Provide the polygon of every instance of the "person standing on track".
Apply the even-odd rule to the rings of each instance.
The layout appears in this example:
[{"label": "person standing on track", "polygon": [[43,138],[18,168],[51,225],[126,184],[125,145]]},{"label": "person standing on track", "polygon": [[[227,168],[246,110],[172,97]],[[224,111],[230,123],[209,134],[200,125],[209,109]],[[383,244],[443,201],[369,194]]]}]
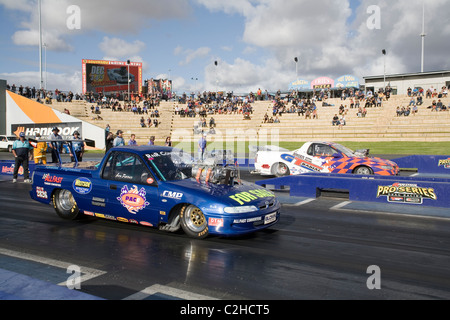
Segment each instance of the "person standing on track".
[{"label": "person standing on track", "polygon": [[15,141],[13,145],[12,152],[15,158],[15,164],[13,176],[13,183],[16,183],[17,181],[19,169],[21,166],[23,167],[24,183],[30,183],[29,174],[29,162],[32,158],[31,150],[33,149],[28,140],[25,139],[25,134],[23,131],[19,136],[19,140]]},{"label": "person standing on track", "polygon": [[47,163],[46,153],[47,151],[47,143],[45,142],[40,142],[41,135],[38,132],[36,135],[36,142],[37,140],[36,146],[34,150],[34,155],[35,163],[38,164],[46,165]]},{"label": "person standing on track", "polygon": [[[75,156],[73,154],[71,154],[71,161],[74,162],[75,162],[75,157],[76,155],[76,160],[77,158],[78,162],[82,162],[83,157],[85,150],[85,146],[83,141],[82,140],[78,131],[76,131],[73,133],[73,137],[74,141],[72,143],[73,150],[75,153]],[[80,141],[75,141],[75,140],[79,140]]]},{"label": "person standing on track", "polygon": [[[61,154],[63,143],[61,142],[55,142],[55,140],[62,140],[62,138],[59,134],[60,130],[56,127],[52,129],[52,133],[49,138],[49,140],[53,141],[50,145],[52,157],[52,163],[57,163],[59,162],[58,155],[58,151],[60,155]],[[56,147],[57,149],[54,148]]]}]

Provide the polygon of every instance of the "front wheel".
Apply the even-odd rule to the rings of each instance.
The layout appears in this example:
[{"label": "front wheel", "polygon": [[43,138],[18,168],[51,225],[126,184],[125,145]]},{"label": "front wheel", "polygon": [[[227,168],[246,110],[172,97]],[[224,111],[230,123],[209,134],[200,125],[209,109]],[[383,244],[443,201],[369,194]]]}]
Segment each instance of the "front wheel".
[{"label": "front wheel", "polygon": [[206,238],[209,234],[209,230],[206,218],[203,213],[200,209],[193,205],[187,205],[182,208],[180,214],[181,225],[184,232],[190,237],[198,239],[202,239]]},{"label": "front wheel", "polygon": [[78,219],[80,215],[80,211],[74,198],[71,192],[67,190],[57,190],[53,195],[53,204],[55,209],[58,216],[66,220],[74,220]]}]

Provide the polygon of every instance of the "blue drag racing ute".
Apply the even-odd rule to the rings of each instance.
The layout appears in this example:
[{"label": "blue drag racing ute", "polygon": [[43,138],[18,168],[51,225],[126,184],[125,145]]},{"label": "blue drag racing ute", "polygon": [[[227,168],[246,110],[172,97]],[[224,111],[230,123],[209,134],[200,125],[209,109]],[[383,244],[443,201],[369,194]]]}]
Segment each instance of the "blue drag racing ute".
[{"label": "blue drag racing ute", "polygon": [[254,184],[242,181],[237,167],[215,164],[209,165],[202,163],[197,164],[181,150],[165,147],[124,147],[111,149],[100,163],[88,163],[66,164],[58,167],[46,166],[37,166],[33,174],[33,184],[30,194],[33,199],[45,204],[52,204],[60,218],[74,220],[86,215],[104,219],[158,228],[163,231],[176,232],[181,229],[190,237],[203,239],[210,235],[233,236],[247,234],[273,226],[279,221],[281,205],[273,193]]}]

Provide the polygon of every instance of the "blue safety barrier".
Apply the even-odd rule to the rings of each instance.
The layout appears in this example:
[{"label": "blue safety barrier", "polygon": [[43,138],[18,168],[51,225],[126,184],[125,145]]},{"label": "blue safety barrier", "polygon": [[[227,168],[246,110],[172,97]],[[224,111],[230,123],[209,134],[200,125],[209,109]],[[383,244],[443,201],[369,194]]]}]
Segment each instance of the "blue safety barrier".
[{"label": "blue safety barrier", "polygon": [[[0,161],[0,175],[11,176],[12,178],[14,171],[15,165],[15,161],[5,160],[4,161]],[[33,173],[36,166],[34,162],[32,160],[29,164],[29,168],[30,178],[32,174]],[[23,168],[22,166],[19,170],[19,176],[23,176]]]},{"label": "blue safety barrier", "polygon": [[386,203],[392,203],[406,205],[419,205],[450,208],[450,178],[396,177],[347,175],[310,173],[312,174],[305,174],[272,179],[256,182],[257,184],[270,189],[277,190],[290,190],[290,196],[300,197],[315,198],[319,197],[322,191],[334,190],[332,191],[348,192],[350,201],[356,201]]},{"label": "blue safety barrier", "polygon": [[412,155],[414,156],[409,156],[392,160],[398,164],[400,168],[417,169],[419,173],[444,174],[450,175],[450,156],[438,156],[416,155]]}]

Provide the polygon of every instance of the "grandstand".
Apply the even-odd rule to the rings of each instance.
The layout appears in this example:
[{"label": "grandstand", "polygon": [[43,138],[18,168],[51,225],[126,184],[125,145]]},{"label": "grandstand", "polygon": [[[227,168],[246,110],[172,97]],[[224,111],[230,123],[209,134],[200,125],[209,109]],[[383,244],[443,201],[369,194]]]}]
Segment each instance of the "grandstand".
[{"label": "grandstand", "polygon": [[[435,98],[429,99],[424,98],[424,104],[418,107],[418,113],[413,115],[397,117],[396,110],[398,106],[408,106],[411,98],[406,95],[393,96],[380,107],[367,108],[367,115],[363,118],[357,116],[357,108],[349,109],[350,100],[343,101],[339,98],[328,99],[327,103],[335,106],[322,107],[322,103],[318,101],[318,119],[308,119],[295,113],[284,113],[280,118],[280,123],[264,123],[264,117],[265,113],[272,115],[272,101],[259,101],[252,104],[254,110],[250,120],[244,120],[242,114],[212,115],[216,123],[216,135],[211,135],[209,140],[222,141],[238,140],[259,141],[258,136],[273,135],[271,139],[288,142],[316,140],[337,141],[428,141],[433,142],[450,140],[450,111],[434,112],[427,108]],[[162,145],[167,137],[171,136],[174,142],[197,141],[198,137],[194,132],[194,127],[198,124],[199,118],[182,117],[174,114],[175,103],[162,101],[159,107],[161,125],[157,128],[141,128],[139,121],[142,115],[136,115],[131,112],[114,112],[109,109],[101,109],[101,120],[92,120],[96,115],[91,112],[91,104],[81,101],[74,101],[70,103],[54,102],[52,107],[60,111],[66,108],[70,111],[71,115],[98,126],[104,128],[109,124],[113,133],[120,129],[124,131],[126,141],[132,133],[136,134],[137,140],[140,145],[147,144],[150,136],[156,136],[156,143]],[[339,108],[341,104],[348,106],[348,112],[345,117],[347,125],[342,128],[332,125],[332,119],[335,114],[339,114]],[[449,106],[450,98],[442,98],[443,105]],[[211,114],[207,118],[208,125]],[[149,115],[144,115],[145,120]]]}]

